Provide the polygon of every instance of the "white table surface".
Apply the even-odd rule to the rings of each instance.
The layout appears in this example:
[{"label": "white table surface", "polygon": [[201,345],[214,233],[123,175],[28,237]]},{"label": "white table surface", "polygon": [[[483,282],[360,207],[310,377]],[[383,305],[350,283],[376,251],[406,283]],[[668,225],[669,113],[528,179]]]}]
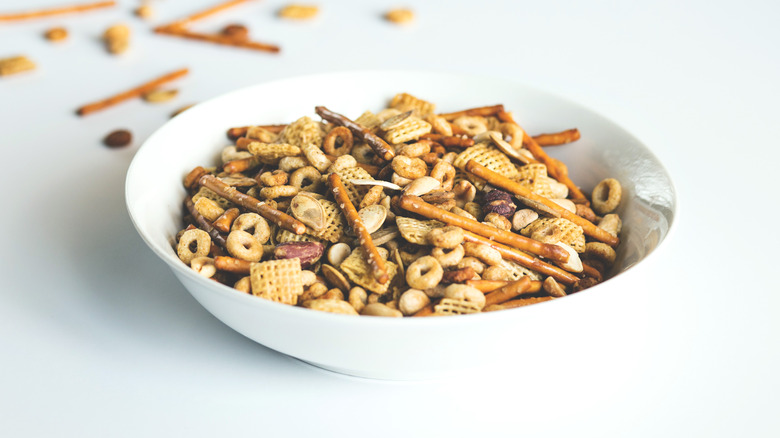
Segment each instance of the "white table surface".
[{"label": "white table surface", "polygon": [[[273,15],[285,1],[254,1],[196,24],[198,30],[213,31],[230,22],[246,23],[256,39],[280,44],[281,54],[271,55],[154,35],[150,26],[192,13],[217,0],[155,1],[157,17],[149,23],[131,16],[137,2],[129,0],[110,10],[0,25],[0,57],[25,53],[40,66],[31,74],[0,78],[1,201],[5,249],[0,266],[0,436],[304,436],[513,436],[771,437],[780,435],[780,288],[778,284],[777,182],[780,79],[780,3],[772,1],[493,1],[409,2],[417,14],[416,24],[401,29],[380,18],[395,1],[321,2],[321,16],[309,23],[284,22]],[[587,366],[550,364],[550,373],[503,375],[484,373],[431,382],[386,382],[347,377],[316,369],[243,338],[204,311],[138,237],[126,213],[123,194],[125,172],[139,145],[179,107],[266,80],[324,71],[401,68],[478,73],[510,78],[570,97],[616,121],[652,148],[676,181],[680,210],[674,234],[640,287],[649,292],[645,309],[614,309],[636,313],[646,323],[631,345],[614,345],[615,354],[584,359]],[[73,113],[77,107],[180,67],[190,67],[191,75],[173,85],[182,92],[173,102],[155,105],[136,100],[81,119]],[[123,21],[133,28],[132,49],[121,57],[108,56],[98,40],[104,28]],[[104,134],[123,126],[136,134],[132,147],[113,151],[100,144]],[[67,3],[63,0],[2,0],[0,12]],[[45,28],[62,24],[70,30],[70,40],[54,45],[40,37]]]}]

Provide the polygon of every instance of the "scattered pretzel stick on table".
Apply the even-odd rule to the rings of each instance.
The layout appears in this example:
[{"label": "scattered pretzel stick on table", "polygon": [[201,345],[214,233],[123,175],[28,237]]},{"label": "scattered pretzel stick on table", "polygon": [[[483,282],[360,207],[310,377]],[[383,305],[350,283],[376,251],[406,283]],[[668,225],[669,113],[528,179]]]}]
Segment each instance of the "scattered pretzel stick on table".
[{"label": "scattered pretzel stick on table", "polygon": [[83,116],[108,108],[130,99],[139,97],[148,92],[153,90],[166,83],[180,78],[188,74],[189,70],[184,68],[167,74],[138,86],[126,91],[96,102],[85,105],[77,109],[77,114]]},{"label": "scattered pretzel stick on table", "polygon": [[270,207],[265,203],[240,192],[233,187],[225,183],[213,175],[209,174],[205,174],[197,180],[198,184],[211,190],[223,197],[252,211],[257,213],[273,223],[298,235],[304,234],[306,229],[305,225],[293,217],[276,209]]},{"label": "scattered pretzel stick on table", "polygon": [[116,5],[116,1],[101,1],[89,3],[71,5],[26,11],[24,12],[0,14],[0,21],[13,21],[37,18],[63,14],[83,12],[91,10],[112,7]]},{"label": "scattered pretzel stick on table", "polygon": [[340,114],[331,111],[322,105],[315,107],[315,112],[324,119],[337,125],[349,128],[353,135],[358,139],[368,144],[379,157],[386,161],[391,161],[395,155],[393,148],[389,145],[380,137],[372,133],[364,127]]},{"label": "scattered pretzel stick on table", "polygon": [[156,33],[184,38],[194,40],[209,42],[222,45],[244,48],[273,53],[277,53],[281,50],[278,45],[246,40],[239,40],[228,36],[217,34],[208,34],[189,31],[181,28],[168,26],[164,26],[155,29]]},{"label": "scattered pretzel stick on table", "polygon": [[179,20],[175,21],[165,26],[183,28],[194,22],[235,6],[249,1],[251,0],[230,0],[218,4],[214,6],[198,12]]},{"label": "scattered pretzel stick on table", "polygon": [[516,182],[498,173],[492,171],[481,165],[474,160],[470,160],[466,165],[466,171],[480,178],[484,179],[492,185],[501,188],[521,197],[529,199],[542,204],[559,214],[562,217],[582,227],[584,233],[588,236],[614,247],[619,243],[619,239],[586,219],[573,213],[554,202],[544,197],[537,195],[530,190]]},{"label": "scattered pretzel stick on table", "polygon": [[507,231],[496,228],[456,214],[427,203],[417,196],[401,195],[398,206],[408,211],[458,227],[484,237],[488,240],[504,243],[520,250],[525,251],[559,262],[565,263],[569,258],[569,253],[559,246],[547,244]]},{"label": "scattered pretzel stick on table", "polygon": [[329,175],[328,182],[335,200],[348,222],[350,226],[358,237],[359,242],[366,254],[366,261],[371,269],[373,277],[381,284],[386,284],[389,280],[384,261],[373,242],[371,236],[359,216],[357,211],[348,196],[347,191],[343,184],[339,175],[334,172]]}]

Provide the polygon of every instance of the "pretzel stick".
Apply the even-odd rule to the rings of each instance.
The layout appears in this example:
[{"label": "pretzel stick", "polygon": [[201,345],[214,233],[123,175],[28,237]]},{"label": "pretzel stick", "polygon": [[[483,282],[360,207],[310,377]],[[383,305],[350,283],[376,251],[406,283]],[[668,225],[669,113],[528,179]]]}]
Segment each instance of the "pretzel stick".
[{"label": "pretzel stick", "polygon": [[220,270],[234,273],[239,274],[249,274],[250,272],[252,262],[231,257],[227,256],[218,256],[214,258],[214,262],[216,269]]},{"label": "pretzel stick", "polygon": [[545,262],[526,253],[471,232],[465,230],[464,235],[465,241],[485,244],[497,250],[501,255],[504,260],[512,261],[527,268],[552,277],[558,281],[570,285],[580,281],[578,277],[564,270]]},{"label": "pretzel stick", "polygon": [[[467,280],[466,285],[473,287],[484,293],[489,293],[501,288],[510,283],[509,281],[493,280]],[[542,281],[532,281],[526,292],[529,293],[535,293],[540,291],[542,287]]]},{"label": "pretzel stick", "polygon": [[540,146],[554,146],[561,145],[573,142],[580,138],[580,131],[576,128],[566,130],[556,133],[549,133],[537,135],[532,137],[535,142]]},{"label": "pretzel stick", "polygon": [[[235,141],[242,137],[246,137],[248,130],[253,126],[245,126],[241,127],[235,127],[227,129],[227,136],[230,140]],[[275,125],[258,125],[257,127],[264,129],[273,133],[279,133],[288,125],[284,124],[277,124]]]},{"label": "pretzel stick", "polygon": [[504,111],[504,107],[501,103],[497,105],[473,108],[454,112],[450,113],[440,114],[441,117],[445,118],[445,120],[450,121],[454,120],[462,116],[480,116],[485,117],[498,115],[497,114]]},{"label": "pretzel stick", "polygon": [[11,21],[37,18],[70,13],[82,12],[95,9],[111,7],[116,5],[116,1],[102,1],[98,2],[89,3],[49,8],[43,9],[32,10],[24,12],[4,14],[0,14],[0,21]]},{"label": "pretzel stick", "polygon": [[[537,160],[546,165],[549,175],[558,181],[566,185],[570,192],[572,200],[576,202],[588,204],[588,200],[579,188],[568,176],[568,172],[563,163],[549,156],[535,140],[523,129],[523,144],[533,156]],[[511,114],[506,112],[501,111],[497,115],[501,121],[519,126],[514,120]]]},{"label": "pretzel stick", "polygon": [[240,214],[240,210],[236,208],[229,208],[216,219],[214,220],[212,224],[215,228],[224,233],[229,233],[231,226],[233,222]]},{"label": "pretzel stick", "polygon": [[527,188],[512,180],[498,173],[492,171],[481,165],[474,160],[470,160],[466,165],[466,171],[471,173],[476,176],[486,180],[489,184],[508,191],[518,196],[540,203],[549,208],[564,218],[582,227],[584,233],[590,237],[614,247],[619,243],[619,239],[605,231],[586,219],[573,213],[554,202],[544,197],[537,195]]},{"label": "pretzel stick", "polygon": [[174,21],[166,26],[183,28],[194,22],[215,14],[222,11],[242,3],[245,3],[250,0],[230,0],[218,4],[179,20]]},{"label": "pretzel stick", "polygon": [[200,177],[198,184],[211,190],[223,197],[252,211],[257,213],[273,223],[298,235],[305,233],[306,229],[305,225],[291,216],[270,207],[264,202],[258,200],[248,195],[242,193],[233,187],[225,183],[210,173]]},{"label": "pretzel stick", "polygon": [[127,100],[138,97],[148,92],[157,88],[163,84],[180,78],[188,74],[189,70],[185,68],[167,74],[126,91],[96,102],[85,105],[77,109],[77,114],[81,116],[96,112],[115,105]]},{"label": "pretzel stick", "polygon": [[243,172],[250,169],[256,168],[262,164],[262,158],[258,156],[253,156],[247,158],[239,159],[228,162],[223,165],[223,170],[228,173],[236,173]]},{"label": "pretzel stick", "polygon": [[386,271],[384,261],[373,242],[371,236],[359,216],[357,211],[348,196],[346,189],[343,184],[339,175],[334,172],[329,175],[328,182],[331,188],[335,200],[348,222],[351,228],[355,231],[361,246],[365,250],[366,261],[370,267],[373,276],[379,283],[384,284],[389,281],[389,277]]},{"label": "pretzel stick", "polygon": [[496,290],[485,295],[485,307],[495,304],[501,304],[527,292],[531,285],[531,281],[529,277],[525,276],[516,281],[508,283],[508,284]]},{"label": "pretzel stick", "polygon": [[510,245],[515,248],[525,251],[556,261],[564,263],[568,260],[569,256],[568,252],[559,246],[543,243],[508,231],[502,230],[450,212],[427,203],[417,196],[401,195],[398,205],[405,210],[461,228],[492,240]]},{"label": "pretzel stick", "polygon": [[195,40],[209,42],[217,44],[238,47],[274,53],[278,53],[281,49],[276,45],[246,40],[240,40],[227,36],[219,34],[208,34],[189,31],[181,28],[168,26],[163,26],[155,29],[155,33]]},{"label": "pretzel stick", "polygon": [[199,228],[208,233],[214,241],[224,248],[226,245],[226,240],[212,224],[196,209],[191,197],[190,195],[185,198],[185,206],[197,224]]},{"label": "pretzel stick", "polygon": [[556,298],[548,296],[543,296],[541,297],[534,297],[514,299],[499,305],[501,310],[515,308],[552,300]]},{"label": "pretzel stick", "polygon": [[583,270],[582,275],[591,277],[595,279],[600,283],[603,279],[601,272],[595,268],[585,263],[583,263]]},{"label": "pretzel stick", "polygon": [[391,161],[395,155],[393,148],[387,144],[384,140],[359,124],[337,113],[331,111],[323,106],[314,107],[316,112],[322,118],[340,126],[344,126],[350,129],[355,137],[368,144],[376,154],[379,157],[386,161]]}]

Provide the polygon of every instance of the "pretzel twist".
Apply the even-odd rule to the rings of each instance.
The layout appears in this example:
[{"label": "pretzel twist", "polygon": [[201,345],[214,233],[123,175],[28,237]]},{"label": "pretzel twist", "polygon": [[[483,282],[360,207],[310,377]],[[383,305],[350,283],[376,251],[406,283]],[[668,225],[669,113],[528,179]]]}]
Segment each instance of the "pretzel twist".
[{"label": "pretzel twist", "polygon": [[210,173],[200,177],[198,184],[211,190],[223,197],[250,210],[259,214],[268,220],[287,230],[299,235],[305,233],[306,229],[305,225],[291,216],[270,207],[264,202],[260,201],[255,198],[240,192],[233,187],[225,183]]},{"label": "pretzel twist", "polygon": [[555,245],[546,244],[514,233],[493,227],[439,208],[427,203],[417,196],[402,195],[399,201],[400,207],[411,212],[452,225],[459,227],[498,242],[504,243],[521,250],[525,251],[559,262],[565,263],[570,255],[562,248]]},{"label": "pretzel twist", "polygon": [[360,218],[356,209],[350,200],[346,189],[343,184],[339,175],[336,172],[329,174],[328,181],[337,204],[346,218],[351,228],[355,231],[361,246],[365,250],[366,261],[371,269],[373,277],[381,284],[385,284],[389,281],[389,277],[386,271],[384,260],[379,253],[368,231]]},{"label": "pretzel twist", "polygon": [[582,227],[583,231],[585,235],[614,247],[618,245],[619,239],[605,231],[586,219],[573,213],[554,202],[544,197],[537,195],[527,188],[516,182],[498,173],[492,171],[481,165],[474,160],[470,160],[466,165],[466,171],[476,176],[485,180],[490,184],[494,186],[508,191],[518,196],[529,199],[542,204],[559,214],[562,217]]}]

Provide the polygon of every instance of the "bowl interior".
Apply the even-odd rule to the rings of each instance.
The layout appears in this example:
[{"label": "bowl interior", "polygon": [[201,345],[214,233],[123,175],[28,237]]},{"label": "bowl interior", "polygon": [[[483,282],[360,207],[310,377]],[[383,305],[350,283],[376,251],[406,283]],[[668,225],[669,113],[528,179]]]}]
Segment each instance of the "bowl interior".
[{"label": "bowl interior", "polygon": [[230,127],[257,124],[287,123],[304,115],[319,119],[313,111],[317,104],[355,119],[365,110],[379,111],[396,92],[407,92],[437,104],[437,110],[443,112],[498,103],[502,103],[531,134],[558,131],[577,126],[583,137],[571,145],[548,148],[548,152],[568,165],[572,180],[588,192],[602,179],[611,176],[623,184],[624,198],[618,211],[625,224],[613,275],[629,269],[650,254],[666,236],[674,219],[676,198],[671,180],[662,165],[644,145],[617,125],[588,109],[558,96],[510,81],[449,74],[414,72],[353,72],[300,77],[255,86],[232,92],[200,104],[171,120],[148,139],[138,152],[128,172],[126,190],[127,204],[132,219],[140,234],[154,251],[171,265],[182,266],[170,245],[181,224],[181,206],[185,192],[181,183],[183,176],[195,166],[217,164],[222,147],[229,144],[224,132]]}]

